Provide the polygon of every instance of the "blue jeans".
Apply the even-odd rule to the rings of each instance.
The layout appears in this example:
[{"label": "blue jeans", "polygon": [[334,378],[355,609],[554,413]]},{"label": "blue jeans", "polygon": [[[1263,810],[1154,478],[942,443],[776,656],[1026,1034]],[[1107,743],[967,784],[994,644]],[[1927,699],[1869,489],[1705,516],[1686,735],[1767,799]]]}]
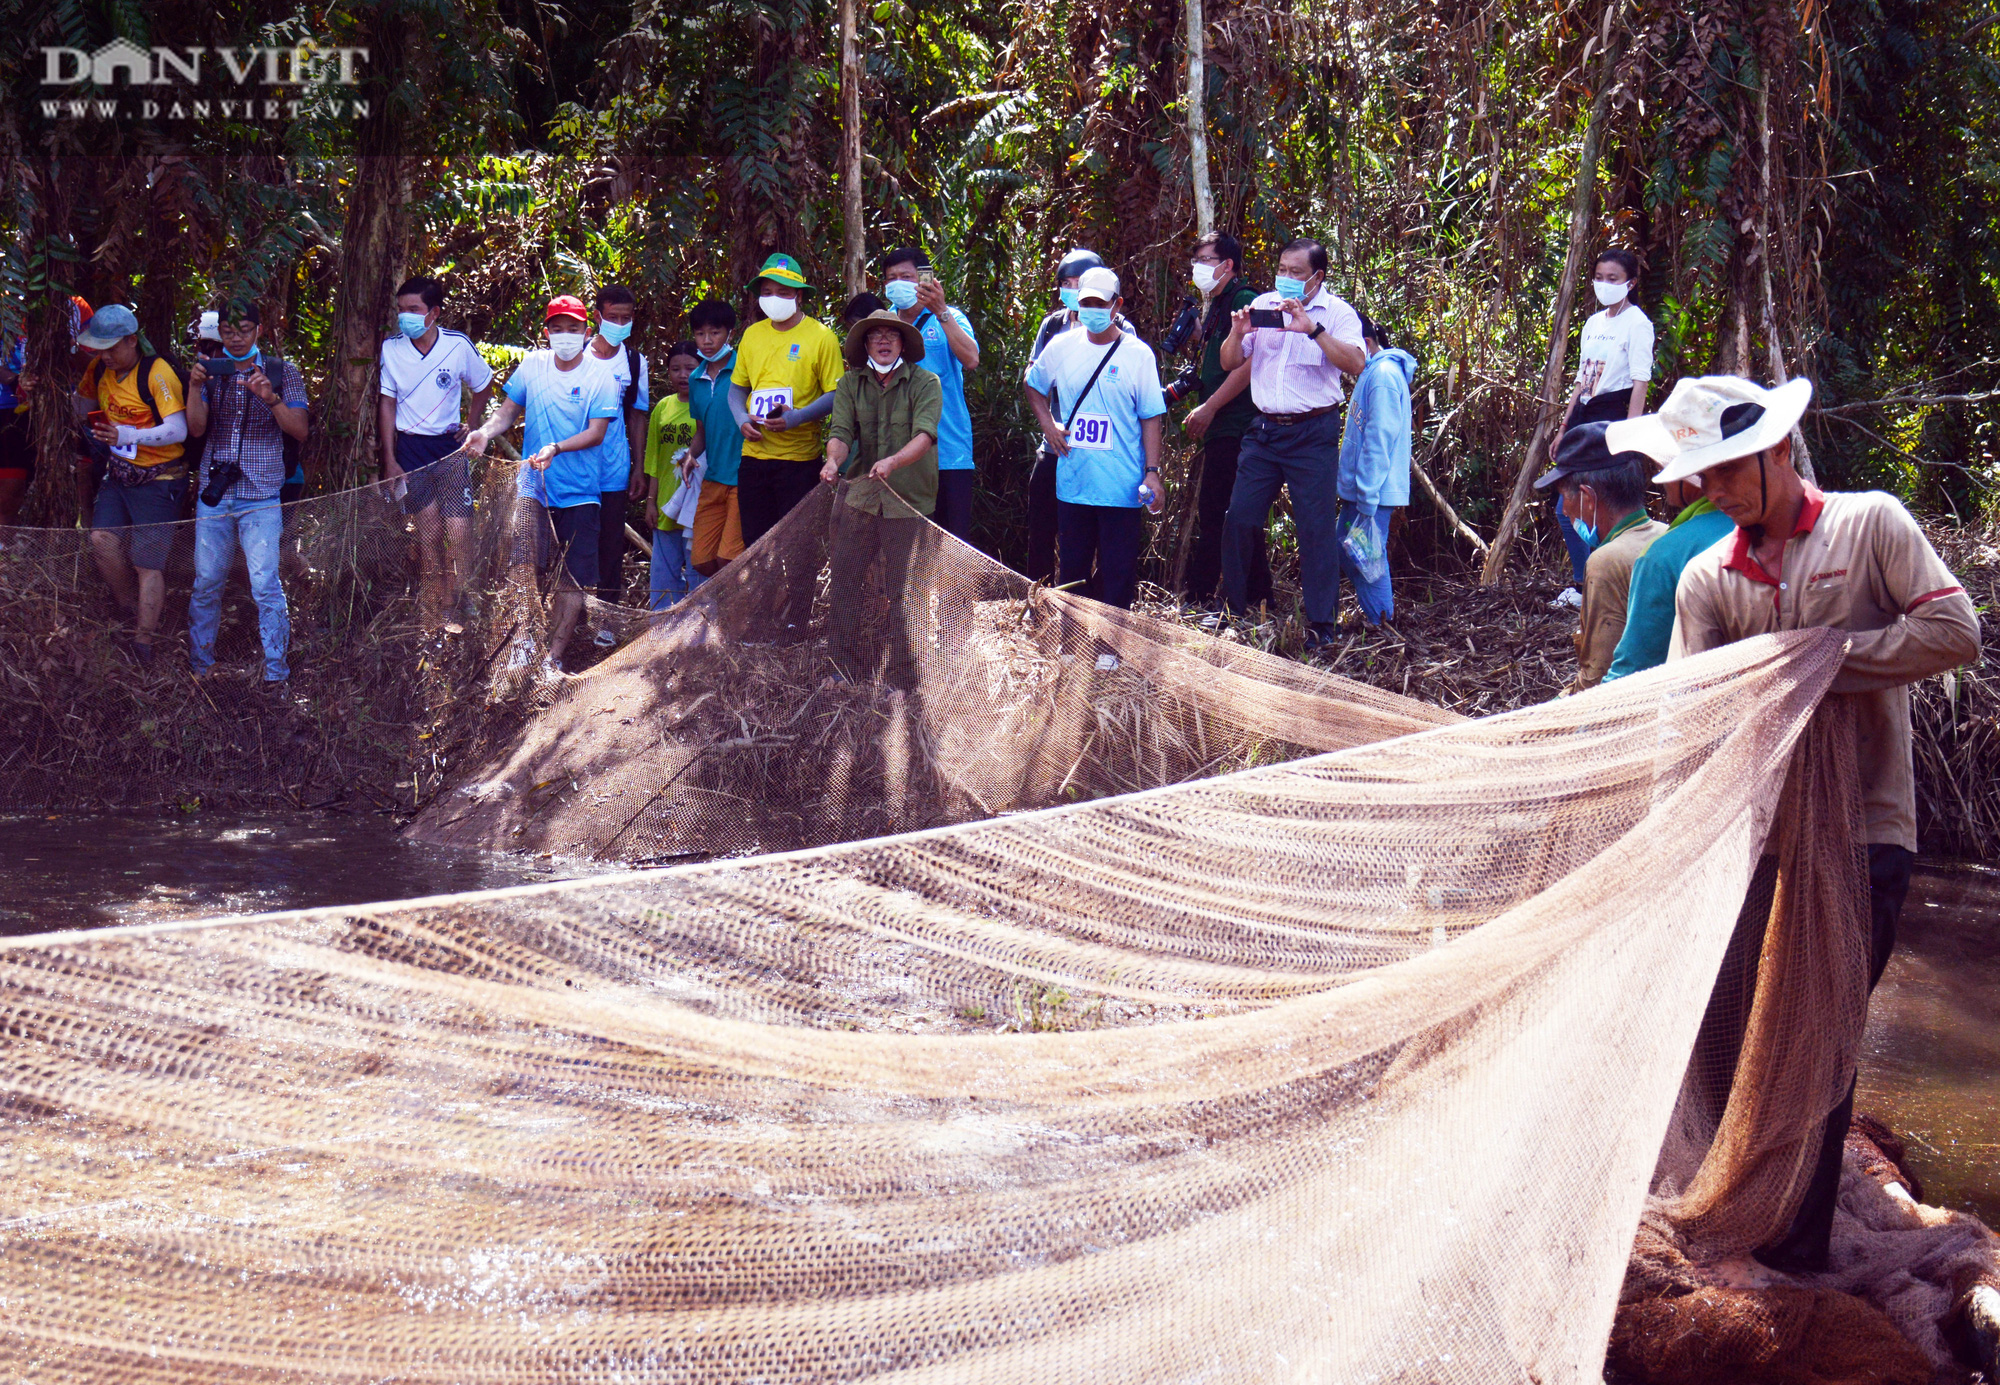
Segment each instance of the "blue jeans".
[{"label": "blue jeans", "polygon": [[671,531],[656,530],[652,537],[650,577],[650,610],[657,611],[668,609],[701,585],[705,578],[694,570],[690,562],[690,532],[683,529]]},{"label": "blue jeans", "polygon": [[[1345,549],[1344,542],[1350,530],[1362,518],[1356,502],[1341,500],[1335,534],[1341,571],[1354,588],[1367,621],[1372,626],[1379,625],[1384,619],[1393,618],[1394,606],[1391,579],[1386,569],[1378,580],[1372,583],[1365,581],[1354,561]],[[1372,523],[1385,556],[1392,509],[1386,506],[1376,509]]]},{"label": "blue jeans", "polygon": [[288,679],[289,613],[279,569],[283,522],[277,495],[252,501],[231,493],[217,508],[196,501],[196,575],[190,607],[191,663],[196,674],[206,673],[214,664],[214,643],[219,623],[222,593],[239,546],[244,556],[252,593],[257,605],[266,682]]},{"label": "blue jeans", "polygon": [[1240,449],[1235,483],[1226,516],[1222,560],[1222,584],[1229,610],[1240,615],[1247,611],[1250,565],[1281,485],[1289,491],[1300,556],[1304,610],[1309,625],[1327,625],[1337,619],[1340,572],[1336,527],[1338,507],[1337,485],[1342,413],[1339,409],[1286,426],[1259,419],[1246,433]]}]

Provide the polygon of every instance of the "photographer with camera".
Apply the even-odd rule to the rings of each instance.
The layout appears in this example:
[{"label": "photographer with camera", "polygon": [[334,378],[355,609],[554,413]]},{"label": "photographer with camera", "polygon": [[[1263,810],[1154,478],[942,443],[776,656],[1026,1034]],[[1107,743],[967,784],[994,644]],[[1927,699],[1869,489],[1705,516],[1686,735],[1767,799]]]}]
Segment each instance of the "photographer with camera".
[{"label": "photographer with camera", "polygon": [[[1240,272],[1242,249],[1236,237],[1223,231],[1202,236],[1194,245],[1191,278],[1202,299],[1190,299],[1162,345],[1167,356],[1175,356],[1192,346],[1199,354],[1165,390],[1170,408],[1192,393],[1198,400],[1181,425],[1188,440],[1202,444],[1196,533],[1185,570],[1184,595],[1195,604],[1213,603],[1220,578],[1225,519],[1235,482],[1242,439],[1256,415],[1249,392],[1250,368],[1247,360],[1231,371],[1223,368],[1219,353],[1236,311],[1249,307],[1257,293]],[[1252,607],[1270,602],[1273,587],[1262,533],[1256,534],[1248,560],[1247,604]]]},{"label": "photographer with camera", "polygon": [[309,428],[304,380],[295,366],[261,349],[261,313],[255,304],[238,301],[220,311],[220,355],[200,357],[189,370],[188,435],[205,439],[196,508],[196,575],[190,606],[191,665],[198,679],[212,671],[223,587],[240,547],[256,604],[264,658],[263,681],[267,690],[282,694],[288,681],[289,613],[280,575],[282,535],[280,492],[289,471],[285,441],[303,442]]},{"label": "photographer with camera", "polygon": [[1248,610],[1250,552],[1263,535],[1281,484],[1289,491],[1300,556],[1308,655],[1330,642],[1336,631],[1340,576],[1337,487],[1344,397],[1342,376],[1358,376],[1366,365],[1360,315],[1326,286],[1328,259],[1320,243],[1300,238],[1281,251],[1273,290],[1233,314],[1230,333],[1219,346],[1220,365],[1229,371],[1250,362],[1251,395],[1259,416],[1243,437],[1235,486],[1226,517],[1222,579],[1229,609],[1240,616]]}]

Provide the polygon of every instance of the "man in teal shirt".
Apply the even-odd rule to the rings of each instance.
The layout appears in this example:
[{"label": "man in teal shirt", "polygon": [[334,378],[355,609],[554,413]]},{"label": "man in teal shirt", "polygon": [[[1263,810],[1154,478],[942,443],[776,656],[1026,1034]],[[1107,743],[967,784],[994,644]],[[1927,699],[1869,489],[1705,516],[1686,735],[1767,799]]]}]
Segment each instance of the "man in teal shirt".
[{"label": "man in teal shirt", "polygon": [[1683,480],[1668,483],[1662,490],[1669,506],[1680,506],[1666,533],[1655,540],[1633,566],[1628,597],[1626,625],[1605,678],[1606,682],[1665,663],[1675,619],[1675,596],[1680,576],[1693,558],[1735,532],[1735,524],[1702,494],[1698,485]]}]

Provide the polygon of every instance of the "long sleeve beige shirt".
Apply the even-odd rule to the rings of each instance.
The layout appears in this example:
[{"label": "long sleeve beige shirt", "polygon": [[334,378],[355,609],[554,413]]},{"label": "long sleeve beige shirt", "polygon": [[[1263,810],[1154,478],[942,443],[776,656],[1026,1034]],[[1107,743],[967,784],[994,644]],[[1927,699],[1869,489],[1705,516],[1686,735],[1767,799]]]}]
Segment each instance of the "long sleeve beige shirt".
[{"label": "long sleeve beige shirt", "polygon": [[1757,561],[1744,531],[1699,555],[1687,566],[1678,585],[1670,661],[1775,630],[1827,627],[1853,632],[1851,647],[1830,691],[1856,698],[1859,760],[1868,843],[1917,848],[1912,739],[1908,684],[1978,660],[1981,652],[1979,620],[1970,600],[1903,505],[1884,492],[1822,494],[1809,486],[1796,530],[1785,543],[1777,572],[1767,572]]}]

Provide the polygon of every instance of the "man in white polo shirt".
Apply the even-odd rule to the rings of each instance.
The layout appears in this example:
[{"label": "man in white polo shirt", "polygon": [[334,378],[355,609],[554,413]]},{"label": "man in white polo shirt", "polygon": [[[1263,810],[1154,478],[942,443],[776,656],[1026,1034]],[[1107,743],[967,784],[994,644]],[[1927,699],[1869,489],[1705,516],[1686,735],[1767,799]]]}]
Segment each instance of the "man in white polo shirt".
[{"label": "man in white polo shirt", "polygon": [[404,480],[403,512],[415,517],[420,559],[427,584],[433,572],[442,575],[448,607],[461,603],[460,555],[469,553],[473,501],[467,462],[459,447],[463,432],[463,392],[471,391],[473,416],[483,416],[491,393],[492,372],[468,337],[438,323],[445,287],[435,278],[415,276],[402,283],[396,294],[399,333],[385,340],[381,351],[379,431],[384,480],[392,484],[400,477]]},{"label": "man in white polo shirt", "polygon": [[1245,615],[1249,560],[1282,484],[1289,490],[1300,553],[1308,654],[1329,642],[1336,631],[1340,574],[1337,533],[1339,452],[1342,438],[1343,374],[1358,376],[1367,364],[1360,314],[1326,288],[1327,254],[1319,243],[1301,238],[1282,250],[1273,289],[1232,315],[1231,332],[1219,347],[1220,364],[1226,372],[1251,362],[1250,389],[1259,416],[1245,434],[1224,529],[1222,585],[1231,613]]}]

